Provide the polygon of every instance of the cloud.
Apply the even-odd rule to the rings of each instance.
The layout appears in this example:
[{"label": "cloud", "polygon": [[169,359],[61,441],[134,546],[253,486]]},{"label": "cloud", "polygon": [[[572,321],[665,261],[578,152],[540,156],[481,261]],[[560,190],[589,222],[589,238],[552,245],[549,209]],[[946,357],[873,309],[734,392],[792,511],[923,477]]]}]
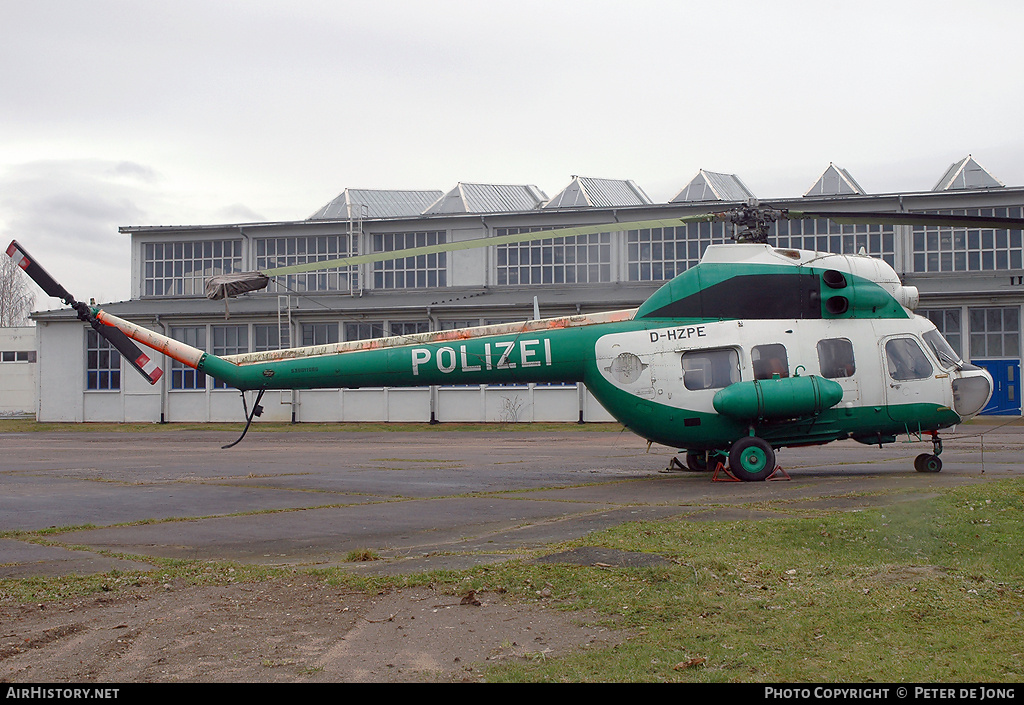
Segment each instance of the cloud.
[{"label": "cloud", "polygon": [[[17,238],[33,256],[78,299],[125,300],[130,295],[130,238],[118,232],[119,225],[146,223],[159,208],[159,178],[153,169],[133,162],[80,159],[36,161],[12,166],[0,173],[0,232],[5,240]],[[40,306],[56,306],[58,302],[39,296]]]}]

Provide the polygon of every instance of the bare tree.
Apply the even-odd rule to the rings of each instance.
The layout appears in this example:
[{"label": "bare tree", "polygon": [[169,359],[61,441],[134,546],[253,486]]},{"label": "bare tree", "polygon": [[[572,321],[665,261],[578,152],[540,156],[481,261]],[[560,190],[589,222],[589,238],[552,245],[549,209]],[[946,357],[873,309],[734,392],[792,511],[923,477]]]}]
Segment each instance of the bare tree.
[{"label": "bare tree", "polygon": [[12,259],[0,250],[0,327],[10,327],[27,325],[29,321],[28,317],[34,304],[35,297],[30,287],[29,280]]}]

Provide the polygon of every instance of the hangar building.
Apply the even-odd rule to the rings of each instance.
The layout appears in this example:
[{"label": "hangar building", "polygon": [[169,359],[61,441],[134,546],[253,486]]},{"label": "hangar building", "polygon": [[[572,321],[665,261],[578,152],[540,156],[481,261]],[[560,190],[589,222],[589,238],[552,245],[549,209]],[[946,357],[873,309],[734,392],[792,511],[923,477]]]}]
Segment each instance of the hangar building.
[{"label": "hangar building", "polygon": [[[670,218],[742,205],[755,196],[736,175],[701,171],[667,203],[655,203],[632,181],[574,176],[564,189],[550,198],[534,185],[460,183],[450,190],[347,190],[302,221],[187,226],[126,226],[119,230],[132,241],[132,299],[103,307],[112,313],[219,355],[531,319],[536,305],[542,317],[637,307],[663,283],[698,262],[708,244],[729,242],[732,226],[708,223],[619,231],[472,249],[273,278],[268,289],[225,301],[207,300],[203,284],[210,275],[273,268],[373,252],[555,228]],[[863,251],[883,259],[922,294],[918,312],[931,318],[962,356],[992,371],[997,391],[986,413],[1020,415],[1021,307],[1024,297],[1024,244],[1020,230],[878,225],[838,225],[824,219],[777,223],[769,240],[779,246],[849,254]],[[237,421],[243,418],[238,390],[220,388],[213,380],[169,360],[158,359],[166,374],[151,387],[69,310],[34,314],[38,327],[38,373],[37,418],[42,421]],[[611,421],[581,384],[310,390],[266,393],[264,421]],[[801,197],[771,200],[773,206],[798,210],[925,212],[1022,217],[1024,187],[1006,187],[970,156],[950,166],[929,191],[867,195],[848,171],[831,164]]]}]

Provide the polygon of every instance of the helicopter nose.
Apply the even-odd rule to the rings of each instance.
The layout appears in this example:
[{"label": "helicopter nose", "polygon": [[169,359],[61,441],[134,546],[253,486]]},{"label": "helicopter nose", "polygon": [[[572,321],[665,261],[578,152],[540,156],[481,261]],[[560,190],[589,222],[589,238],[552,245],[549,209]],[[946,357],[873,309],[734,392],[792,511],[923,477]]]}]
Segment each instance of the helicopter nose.
[{"label": "helicopter nose", "polygon": [[960,371],[960,376],[952,381],[953,401],[954,410],[961,418],[966,420],[978,414],[987,404],[993,392],[993,381],[991,376],[985,369],[966,363]]}]

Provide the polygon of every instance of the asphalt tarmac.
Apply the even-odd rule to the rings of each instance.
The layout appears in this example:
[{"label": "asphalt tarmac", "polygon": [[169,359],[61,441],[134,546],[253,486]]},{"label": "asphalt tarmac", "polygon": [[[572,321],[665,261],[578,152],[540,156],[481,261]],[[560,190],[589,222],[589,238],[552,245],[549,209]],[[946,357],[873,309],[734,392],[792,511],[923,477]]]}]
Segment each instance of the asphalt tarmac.
[{"label": "asphalt tarmac", "polygon": [[[913,457],[932,450],[930,441],[874,447],[851,442],[778,451],[779,479],[766,482],[736,482],[721,474],[667,471],[675,449],[652,446],[630,433],[593,426],[552,431],[452,430],[364,432],[316,431],[261,432],[257,427],[234,449],[220,448],[237,437],[234,429],[192,431],[163,427],[150,433],[81,431],[0,433],[0,578],[154,568],[149,558],[217,560],[300,567],[343,565],[354,571],[397,573],[442,568],[457,569],[532,553],[603,528],[635,520],[682,516],[699,531],[700,522],[784,515],[787,507],[855,509],[911,499],[938,488],[1023,476],[1024,433],[1019,419],[994,418],[946,432],[941,474],[915,473]],[[30,533],[51,527],[75,527],[52,538],[56,545],[40,544]],[[373,550],[382,560],[352,564],[345,557],[355,550]]]}]

